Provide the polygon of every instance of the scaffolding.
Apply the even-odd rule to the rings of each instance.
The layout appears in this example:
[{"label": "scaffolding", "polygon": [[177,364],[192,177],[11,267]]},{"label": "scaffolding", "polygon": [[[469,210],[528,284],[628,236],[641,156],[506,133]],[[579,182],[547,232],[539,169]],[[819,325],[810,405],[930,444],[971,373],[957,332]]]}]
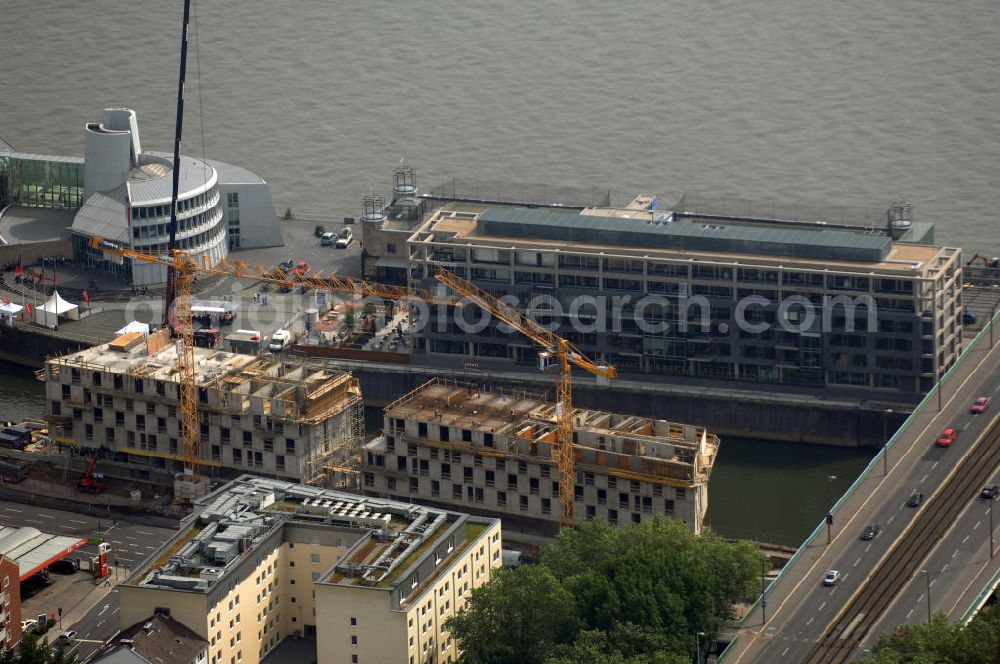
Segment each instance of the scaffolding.
[{"label": "scaffolding", "polygon": [[346,415],[341,421],[341,426],[336,440],[333,445],[309,462],[313,467],[312,474],[305,483],[325,488],[349,491],[360,489],[362,450],[366,438],[364,412],[364,405],[359,388],[355,382],[354,389],[349,391],[349,402],[345,409]]}]

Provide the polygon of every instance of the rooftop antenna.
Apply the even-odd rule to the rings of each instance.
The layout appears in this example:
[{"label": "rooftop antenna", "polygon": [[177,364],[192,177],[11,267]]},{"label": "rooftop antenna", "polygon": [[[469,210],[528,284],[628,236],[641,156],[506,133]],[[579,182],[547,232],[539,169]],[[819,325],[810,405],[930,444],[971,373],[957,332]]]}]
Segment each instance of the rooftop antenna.
[{"label": "rooftop antenna", "polygon": [[[180,148],[182,137],[185,81],[186,71],[190,9],[190,0],[184,0],[179,73],[176,113],[175,138],[173,156],[172,191],[171,195],[168,254],[172,257],[176,247],[177,213],[177,204],[179,185],[180,157]],[[172,309],[176,295],[176,277],[174,268],[171,264],[167,269],[167,281],[164,300],[163,324],[169,326],[173,317]]]}]

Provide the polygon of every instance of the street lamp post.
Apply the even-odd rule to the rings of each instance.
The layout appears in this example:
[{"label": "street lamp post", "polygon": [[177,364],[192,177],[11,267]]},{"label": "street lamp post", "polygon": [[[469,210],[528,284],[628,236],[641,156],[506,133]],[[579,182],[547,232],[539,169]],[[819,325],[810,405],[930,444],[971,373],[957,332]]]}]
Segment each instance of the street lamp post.
[{"label": "street lamp post", "polygon": [[989,525],[989,538],[990,558],[994,558],[994,536],[993,513],[993,505],[994,499],[990,499],[988,507]]},{"label": "street lamp post", "polygon": [[893,409],[887,409],[884,413],[883,442],[883,458],[884,476],[888,476],[888,464],[887,460],[888,452],[888,444],[889,440],[888,435],[888,420],[893,414]]},{"label": "street lamp post", "polygon": [[696,654],[697,664],[701,664],[701,659],[700,638],[707,635],[703,632],[696,632]]},{"label": "street lamp post", "polygon": [[830,544],[832,540],[831,530],[832,524],[832,482],[838,478],[834,475],[827,475],[828,485],[828,499],[827,503],[828,507],[826,517],[828,540],[828,544]]},{"label": "street lamp post", "polygon": [[989,325],[990,333],[990,349],[992,349],[994,344],[994,330],[993,332],[994,325],[994,321],[996,314],[997,310],[997,306],[995,303],[992,308],[991,313]]},{"label": "street lamp post", "polygon": [[766,597],[765,593],[766,587],[766,577],[768,560],[767,556],[762,556],[762,563],[761,586],[761,599],[762,623],[766,625]]},{"label": "street lamp post", "polygon": [[927,610],[927,623],[930,624],[932,618],[931,609],[930,582],[928,570],[922,570],[922,574],[924,575],[926,584]]}]

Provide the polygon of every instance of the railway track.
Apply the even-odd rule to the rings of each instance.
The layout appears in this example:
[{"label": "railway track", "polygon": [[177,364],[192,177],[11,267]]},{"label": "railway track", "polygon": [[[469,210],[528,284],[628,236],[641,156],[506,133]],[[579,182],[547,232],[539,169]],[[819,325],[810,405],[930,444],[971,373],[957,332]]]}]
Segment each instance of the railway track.
[{"label": "railway track", "polygon": [[983,435],[975,447],[965,456],[942,489],[929,500],[910,528],[895,544],[870,577],[835,619],[807,656],[805,664],[838,664],[848,661],[891,602],[918,570],[935,545],[955,521],[960,510],[976,499],[982,486],[1000,463],[1000,418],[998,418]]}]

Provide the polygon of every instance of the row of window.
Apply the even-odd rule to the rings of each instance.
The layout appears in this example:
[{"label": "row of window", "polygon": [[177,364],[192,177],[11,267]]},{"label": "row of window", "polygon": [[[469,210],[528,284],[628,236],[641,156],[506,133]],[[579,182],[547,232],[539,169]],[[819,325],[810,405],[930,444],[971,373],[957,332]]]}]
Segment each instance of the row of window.
[{"label": "row of window", "polygon": [[[212,190],[205,192],[194,197],[179,199],[177,203],[177,208],[178,215],[184,212],[202,207],[208,204],[214,205],[217,200],[218,194],[217,188]],[[154,219],[162,217],[166,217],[170,215],[170,205],[157,205],[155,206],[133,206],[131,209],[131,216],[132,220]]]},{"label": "row of window", "polygon": [[[819,273],[786,271],[764,268],[742,267],[735,270],[735,281],[744,283],[779,284],[816,288],[827,287],[834,290],[868,291],[871,287],[877,292],[913,294],[915,281],[908,279],[874,278],[850,275],[826,275]],[[471,262],[483,264],[547,267],[555,267],[556,255],[550,252],[500,250],[488,248],[477,248],[472,250]],[[558,255],[558,265],[560,269],[598,272],[643,274],[645,261],[638,259]],[[667,276],[672,278],[731,281],[734,276],[734,267],[707,264],[690,266],[650,262],[645,266],[646,274],[653,276]],[[465,250],[456,248],[438,251],[433,258],[453,262],[464,262],[468,259]],[[509,280],[509,271],[493,271],[494,280]],[[473,278],[478,278],[474,267]]]}]

